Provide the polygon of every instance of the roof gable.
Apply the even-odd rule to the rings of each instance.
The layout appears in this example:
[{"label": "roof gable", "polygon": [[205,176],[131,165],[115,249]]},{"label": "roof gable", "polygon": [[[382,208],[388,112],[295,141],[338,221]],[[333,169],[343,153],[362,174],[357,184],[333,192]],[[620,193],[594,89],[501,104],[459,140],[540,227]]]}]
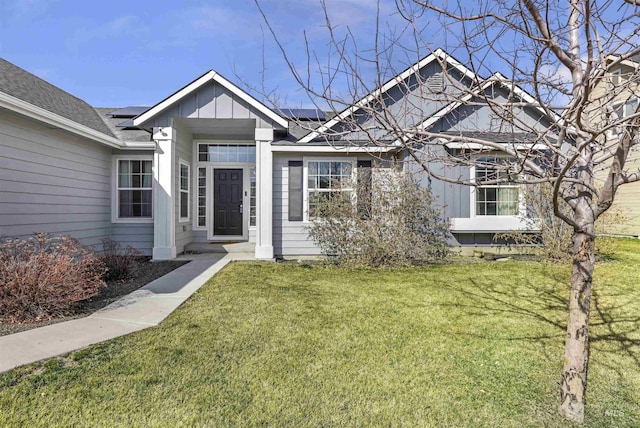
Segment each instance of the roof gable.
[{"label": "roof gable", "polygon": [[[365,106],[383,99],[385,104],[385,108],[397,103],[400,109],[405,108],[400,106],[402,98],[414,96],[415,100],[406,100],[405,104],[412,106],[414,110],[421,112],[422,117],[434,113],[449,102],[445,94],[439,102],[435,99],[426,106],[425,100],[420,100],[420,95],[416,96],[411,93],[418,85],[423,86],[428,83],[430,77],[434,76],[434,72],[445,72],[449,73],[453,71],[459,74],[461,78],[456,80],[473,82],[479,79],[477,75],[441,49],[437,49],[432,53],[388,81],[380,87],[361,99],[321,126],[309,133],[298,141],[302,143],[308,143],[321,136],[329,131],[338,129],[336,133],[340,134],[341,122],[345,122],[349,117],[359,120],[358,113]],[[399,117],[409,126],[419,122],[421,118],[403,111]],[[414,108],[420,103],[425,104],[419,108]],[[431,75],[429,75],[429,68],[431,68]]]},{"label": "roof gable", "polygon": [[133,124],[140,127],[157,126],[168,126],[170,117],[178,117],[191,118],[195,117],[218,118],[255,118],[260,120],[265,124],[275,127],[288,128],[288,121],[216,72],[211,70],[133,119]]},{"label": "roof gable", "polygon": [[89,104],[17,66],[5,60],[0,58],[0,92],[49,112],[67,119],[110,137],[114,137],[112,132],[99,115]]},{"label": "roof gable", "polygon": [[[519,108],[520,115],[519,119],[521,123],[534,128],[538,128],[542,131],[547,128],[550,121],[546,110],[528,93],[517,85],[514,84],[501,73],[497,72],[487,79],[473,91],[466,94],[458,100],[452,102],[425,120],[415,128],[419,131],[424,130],[452,136],[467,134],[471,132],[478,135],[518,133],[522,133],[522,131],[513,126],[505,131],[505,125],[503,120],[495,116],[489,105],[471,105],[467,104],[482,93],[489,90],[494,86],[507,95],[494,92],[493,96],[498,97],[502,96],[506,102],[511,92],[523,102],[530,105]],[[402,138],[406,141],[412,138],[414,134],[408,134]],[[554,114],[554,120],[560,120],[560,116]],[[395,145],[401,142],[396,140]]]}]

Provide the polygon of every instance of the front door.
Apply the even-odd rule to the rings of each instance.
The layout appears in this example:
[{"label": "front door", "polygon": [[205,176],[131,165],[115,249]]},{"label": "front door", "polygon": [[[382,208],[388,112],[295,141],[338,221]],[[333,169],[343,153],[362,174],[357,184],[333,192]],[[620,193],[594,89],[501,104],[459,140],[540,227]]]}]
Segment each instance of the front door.
[{"label": "front door", "polygon": [[214,169],[214,205],[213,209],[214,215],[214,235],[220,235],[243,236],[243,209],[242,205],[243,199],[243,169]]}]

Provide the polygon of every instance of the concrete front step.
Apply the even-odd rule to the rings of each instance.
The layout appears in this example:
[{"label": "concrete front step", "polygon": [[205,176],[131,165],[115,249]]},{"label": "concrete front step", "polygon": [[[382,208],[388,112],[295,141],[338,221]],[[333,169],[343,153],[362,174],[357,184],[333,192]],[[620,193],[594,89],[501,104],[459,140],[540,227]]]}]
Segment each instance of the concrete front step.
[{"label": "concrete front step", "polygon": [[255,243],[245,242],[229,242],[225,243],[209,242],[194,242],[185,246],[185,252],[188,253],[255,253]]}]

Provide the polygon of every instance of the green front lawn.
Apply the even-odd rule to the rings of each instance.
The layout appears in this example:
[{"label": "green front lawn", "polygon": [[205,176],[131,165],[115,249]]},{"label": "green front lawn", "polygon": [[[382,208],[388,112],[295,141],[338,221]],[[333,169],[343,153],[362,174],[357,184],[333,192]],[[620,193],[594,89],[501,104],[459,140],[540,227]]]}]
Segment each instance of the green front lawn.
[{"label": "green front lawn", "polygon": [[[562,364],[566,298],[569,268],[530,262],[491,262],[393,270],[350,270],[318,266],[235,263],[226,268],[160,326],[40,364],[0,374],[0,426],[378,426],[567,426],[556,414],[559,381]],[[640,328],[640,241],[625,240],[619,242],[615,259],[597,267],[588,398],[587,426],[640,426]]]}]

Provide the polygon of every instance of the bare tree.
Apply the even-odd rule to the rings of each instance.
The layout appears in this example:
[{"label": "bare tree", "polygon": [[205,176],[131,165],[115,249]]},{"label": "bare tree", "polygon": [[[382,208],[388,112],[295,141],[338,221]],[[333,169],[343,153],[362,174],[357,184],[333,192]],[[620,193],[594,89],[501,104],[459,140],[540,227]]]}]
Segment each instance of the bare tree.
[{"label": "bare tree", "polygon": [[[313,131],[306,141],[322,138],[334,144],[395,145],[433,178],[468,186],[513,183],[530,186],[548,182],[553,186],[552,205],[555,214],[573,229],[572,269],[564,366],[561,379],[560,413],[570,420],[583,421],[586,398],[590,304],[595,257],[595,221],[611,207],[620,186],[640,180],[638,166],[633,167],[626,162],[638,148],[636,135],[640,118],[636,96],[640,74],[634,61],[640,52],[637,42],[640,20],[636,0],[592,0],[446,1],[395,0],[394,20],[403,19],[404,26],[391,32],[384,24],[386,14],[378,13],[375,38],[371,46],[363,46],[350,30],[332,27],[330,9],[322,2],[330,48],[329,58],[325,63],[307,42],[308,62],[301,67],[289,58],[264,11],[260,9],[296,80],[319,106],[334,108],[337,120]],[[444,127],[442,123],[454,110],[471,115],[480,108],[490,108],[491,126],[487,128]],[[431,54],[445,73],[427,77],[417,62]],[[472,166],[488,172],[482,176],[452,175],[446,167]],[[412,94],[399,101],[385,90],[390,84],[400,87],[400,94]],[[418,64],[396,78],[401,65]],[[459,62],[438,49],[438,45],[460,58]]]}]

